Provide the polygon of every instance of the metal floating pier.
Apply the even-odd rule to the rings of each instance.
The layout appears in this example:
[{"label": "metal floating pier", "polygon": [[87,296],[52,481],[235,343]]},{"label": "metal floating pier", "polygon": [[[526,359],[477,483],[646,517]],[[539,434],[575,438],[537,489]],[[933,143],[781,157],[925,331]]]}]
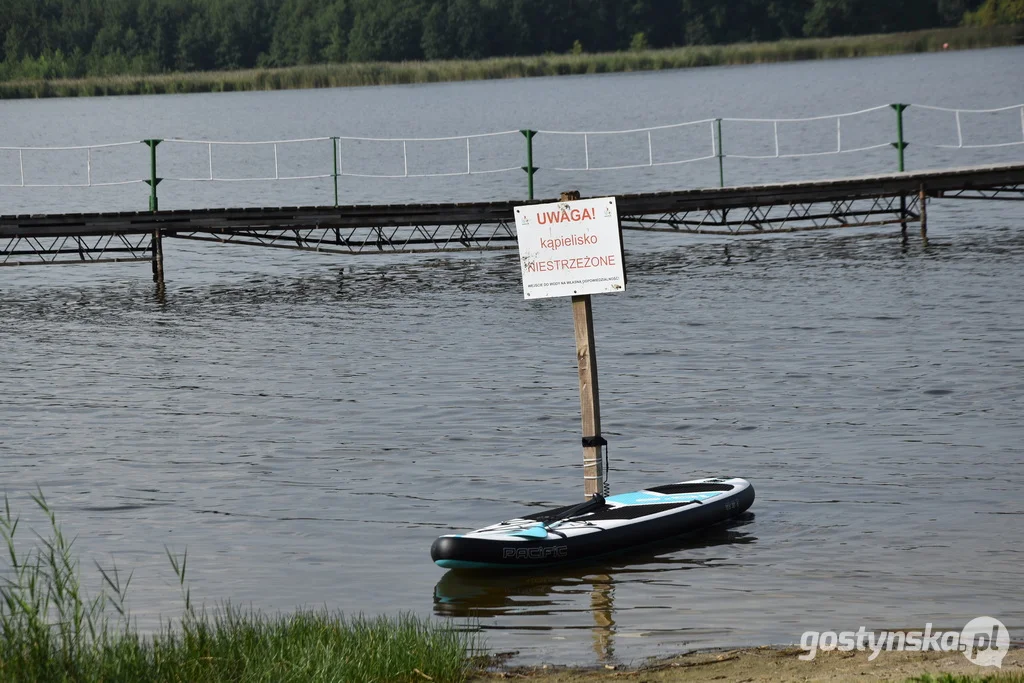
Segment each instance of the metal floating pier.
[{"label": "metal floating pier", "polygon": [[[172,238],[342,254],[426,253],[515,249],[517,245],[513,208],[524,200],[470,203],[242,208],[133,212],[0,216],[0,266],[70,263],[152,261],[155,280],[163,280],[163,239]],[[945,198],[1003,200],[1024,200],[1024,163],[993,166],[889,174],[832,180],[809,181],[621,195],[616,198],[623,229],[697,234],[754,235],[852,227],[899,225],[905,237],[909,223],[919,224],[922,237],[927,240],[926,201]]]}]

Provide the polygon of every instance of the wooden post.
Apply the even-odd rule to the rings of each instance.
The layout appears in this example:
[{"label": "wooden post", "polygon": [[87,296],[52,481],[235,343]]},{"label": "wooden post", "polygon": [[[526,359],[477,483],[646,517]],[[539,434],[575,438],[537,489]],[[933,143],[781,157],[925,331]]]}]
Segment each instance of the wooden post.
[{"label": "wooden post", "polygon": [[926,205],[927,195],[923,184],[922,183],[919,193],[919,203],[920,227],[922,242],[924,246],[928,246],[927,225],[927,218]]},{"label": "wooden post", "polygon": [[151,240],[153,281],[162,287],[164,284],[164,271],[162,241],[162,236],[159,229],[154,229]]},{"label": "wooden post", "polygon": [[[625,275],[621,257],[621,226],[615,197],[606,197],[582,200],[577,190],[562,192],[559,202],[514,207],[525,298],[572,297],[580,397],[585,498],[599,502],[605,491],[605,468],[602,461],[608,454],[601,449],[607,444],[601,433],[598,373],[591,298],[590,294],[622,291],[625,286]],[[557,248],[570,247],[570,255],[589,258],[593,263],[583,267],[592,268],[577,280],[552,280],[550,273]],[[566,252],[559,252],[556,257],[564,259]]]},{"label": "wooden post", "polygon": [[601,456],[601,447],[606,444],[601,434],[598,375],[591,300],[590,295],[578,295],[572,297],[579,380],[580,398],[583,438],[585,498],[589,498],[603,493],[604,483],[604,474]]}]

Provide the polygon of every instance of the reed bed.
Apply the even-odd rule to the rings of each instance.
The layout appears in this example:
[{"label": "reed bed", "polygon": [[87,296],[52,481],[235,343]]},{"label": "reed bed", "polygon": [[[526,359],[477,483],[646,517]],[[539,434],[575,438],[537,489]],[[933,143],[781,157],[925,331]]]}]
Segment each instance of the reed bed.
[{"label": "reed bed", "polygon": [[148,94],[247,91],[383,85],[638,71],[887,55],[957,49],[969,49],[1013,45],[1024,42],[1024,25],[923,30],[915,32],[815,39],[786,40],[770,43],[750,43],[608,53],[552,55],[424,62],[327,64],[269,69],[112,76],[69,80],[15,81],[0,83],[0,99]]},{"label": "reed bed", "polygon": [[0,537],[4,538],[10,567],[0,563],[0,681],[107,681],[212,681],[463,681],[470,672],[470,653],[475,647],[474,637],[465,630],[442,627],[408,614],[393,618],[347,617],[322,611],[301,611],[288,616],[271,617],[227,605],[212,612],[195,609],[185,581],[187,557],[168,556],[182,588],[185,610],[177,626],[169,623],[153,635],[138,634],[123,603],[132,577],[98,567],[104,588],[95,598],[88,598],[81,588],[78,563],[50,507],[40,492],[33,499],[49,520],[49,537],[37,536],[37,545],[22,553],[15,538],[19,524],[6,499],[0,518]]}]

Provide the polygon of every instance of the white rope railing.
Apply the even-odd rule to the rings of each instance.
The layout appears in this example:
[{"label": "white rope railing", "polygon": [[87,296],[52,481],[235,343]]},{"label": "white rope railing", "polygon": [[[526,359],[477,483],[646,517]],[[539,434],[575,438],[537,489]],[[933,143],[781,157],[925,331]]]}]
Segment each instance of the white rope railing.
[{"label": "white rope railing", "polygon": [[1024,108],[1024,103],[1020,104],[1012,105],[997,108],[985,109],[950,108],[928,105],[916,104],[911,106],[920,109],[950,112],[977,113],[996,113],[1004,111],[1009,111]]},{"label": "white rope railing", "polygon": [[[974,109],[952,108],[924,105],[914,105],[917,109],[950,113],[954,113],[957,135],[957,145],[934,144],[925,142],[917,143],[923,146],[945,149],[985,149],[1017,146],[1024,145],[1024,103],[997,108],[987,109]],[[1019,109],[1021,133],[1021,140],[998,143],[976,144],[964,144],[964,139],[961,114],[995,114]]]},{"label": "white rope railing", "polygon": [[[141,183],[145,182],[141,180],[93,181],[93,161],[92,154],[95,150],[137,145],[137,141],[87,145],[47,147],[43,146],[0,147],[0,152],[17,152],[19,183],[0,183],[0,187],[7,188],[73,188],[117,186]],[[86,179],[84,183],[45,183],[27,182],[24,161],[25,152],[75,152],[85,150],[85,173]]]},{"label": "white rope railing", "polygon": [[[392,138],[372,137],[336,136],[339,167],[338,176],[387,179],[388,178],[425,178],[463,176],[490,174],[521,170],[519,165],[497,168],[472,168],[471,141],[520,134],[518,130],[454,136]],[[393,144],[402,143],[402,153],[403,172],[399,174],[355,172],[351,170],[345,170],[344,142],[357,143],[376,143]],[[432,143],[451,142],[465,140],[465,170],[440,172],[418,173],[409,173],[409,156],[408,143]]]},{"label": "white rope railing", "polygon": [[[888,109],[888,105],[880,105],[873,107],[855,111],[836,114],[794,118],[723,118],[721,122],[738,123],[772,124],[772,132],[774,148],[774,154],[756,154],[724,153],[722,157],[754,160],[781,158],[799,158],[863,152],[888,147],[891,143],[887,141],[875,144],[843,148],[842,119],[863,115],[882,110]],[[834,119],[836,124],[836,145],[834,149],[812,152],[789,152],[783,153],[779,135],[779,124],[797,124],[831,120]]]},{"label": "white rope railing", "polygon": [[[338,176],[369,178],[430,178],[499,173],[521,169],[519,165],[499,168],[474,168],[472,161],[472,141],[519,133],[519,131],[502,131],[500,132],[456,136],[391,138],[375,137],[341,136],[259,141],[213,141],[207,140],[171,139],[163,142],[199,145],[207,146],[207,174],[203,176],[168,177],[167,180],[190,182],[232,182],[323,179]],[[268,145],[273,148],[274,175],[238,177],[218,174],[214,168],[214,154],[213,149],[215,145],[253,146]],[[319,174],[281,175],[279,157],[280,146],[288,144],[314,143],[333,140],[339,170]],[[421,173],[410,172],[410,160],[409,143],[431,143],[465,141],[465,170]],[[401,144],[402,173],[376,173],[355,171],[345,166],[348,159],[345,150],[345,142],[351,143]]]},{"label": "white rope railing", "polygon": [[[694,121],[639,128],[615,130],[575,131],[537,130],[538,134],[553,136],[559,135],[581,137],[583,142],[584,165],[580,167],[561,167],[557,166],[545,167],[546,170],[565,172],[618,170],[679,165],[715,158],[717,146],[714,127],[716,119],[703,119]],[[686,157],[654,162],[652,132],[672,130],[703,124],[710,124],[712,141],[710,154],[692,157]],[[619,136],[634,135],[640,133],[646,133],[647,162],[616,165],[596,166],[591,164],[590,153],[590,137],[595,136]]]},{"label": "white rope railing", "polygon": [[[535,130],[534,149],[553,155],[552,163],[542,164],[544,171],[569,172],[614,171],[683,165],[715,159],[759,160],[816,157],[867,152],[890,147],[893,129],[872,119],[857,124],[847,123],[850,119],[890,109],[888,104],[855,111],[806,117],[755,118],[751,117],[710,118],[663,125],[615,130]],[[172,145],[205,147],[204,158],[161,157],[161,169],[185,168],[186,172],[161,176],[164,180],[184,182],[236,182],[325,180],[343,177],[377,179],[436,178],[517,172],[524,168],[520,163],[506,163],[511,152],[507,142],[492,143],[484,142],[506,136],[520,137],[521,130],[438,137],[380,137],[334,136],[252,141],[205,140],[174,138],[161,140],[161,151]],[[146,183],[146,179],[98,180],[96,176],[96,150],[139,145],[139,141],[53,147],[19,146],[0,147],[0,172],[8,171],[0,179],[0,188],[68,188],[113,186]],[[990,109],[951,108],[928,105],[908,105],[911,111],[930,111],[952,116],[956,132],[955,142],[937,144],[909,135],[915,146],[952,150],[973,150],[1024,146],[1024,103]],[[996,115],[1019,111],[1020,140],[1010,125],[1010,140],[1002,128],[995,142],[971,142],[964,128],[971,116]],[[71,175],[75,182],[37,182],[32,176],[39,173],[26,170],[26,158],[40,153],[82,154],[81,165],[48,163],[44,170],[52,176]],[[794,150],[788,133],[795,125],[803,140],[811,135],[827,141],[832,134],[815,123],[834,120],[834,146],[813,151]],[[219,156],[215,148],[262,147],[270,151],[263,160],[239,160],[236,153]],[[334,163],[323,158],[328,152],[326,145],[311,154],[308,148],[282,157],[285,147],[330,142]],[[721,130],[723,125],[752,124],[756,128],[740,136]],[[544,141],[561,136],[579,140],[564,147],[546,145]],[[233,169],[257,167],[262,162],[267,170],[252,176],[238,175]],[[710,147],[704,141],[701,126],[708,126]],[[443,154],[429,153],[430,145],[441,145]],[[389,147],[381,154],[372,145]],[[609,159],[604,163],[594,161],[602,155]],[[765,134],[757,132],[757,126],[766,126]],[[579,161],[566,163],[574,153]],[[193,172],[197,161],[202,172]]]},{"label": "white rope railing", "polygon": [[[283,145],[332,141],[331,137],[315,137],[311,138],[286,139],[262,141],[220,141],[198,140],[176,138],[163,140],[164,144],[176,144],[206,146],[207,150],[207,176],[167,177],[164,179],[183,182],[238,182],[261,181],[286,181],[320,179],[333,177],[332,173],[289,175],[281,175],[279,160],[279,147]],[[214,169],[214,156],[213,149],[215,145],[233,147],[247,147],[270,146],[273,152],[273,162],[274,172],[272,176],[218,176]]]},{"label": "white rope railing", "polygon": [[821,115],[809,117],[793,118],[721,118],[722,121],[738,122],[759,123],[784,122],[789,123],[808,122],[838,118],[846,118],[865,114],[889,108],[889,105],[880,105],[869,108],[855,111],[836,114]]}]

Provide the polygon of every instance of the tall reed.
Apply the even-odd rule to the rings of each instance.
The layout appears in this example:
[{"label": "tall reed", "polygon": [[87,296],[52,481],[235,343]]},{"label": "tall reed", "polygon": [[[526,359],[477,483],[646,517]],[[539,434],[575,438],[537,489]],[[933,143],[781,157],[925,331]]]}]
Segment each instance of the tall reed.
[{"label": "tall reed", "polygon": [[451,682],[464,680],[470,670],[470,654],[477,646],[475,637],[465,629],[438,626],[407,613],[394,618],[346,617],[336,612],[301,610],[291,615],[271,617],[225,605],[211,612],[194,607],[186,580],[187,557],[167,553],[182,590],[184,610],[178,626],[168,623],[152,636],[138,634],[124,605],[131,577],[124,580],[116,567],[108,571],[97,565],[103,582],[99,596],[87,598],[80,583],[78,563],[52,509],[40,492],[32,497],[49,521],[49,537],[37,535],[37,543],[25,552],[18,550],[19,519],[13,515],[6,496],[0,519],[0,534],[6,545],[9,568],[0,563],[0,681],[197,681],[426,681]]}]

